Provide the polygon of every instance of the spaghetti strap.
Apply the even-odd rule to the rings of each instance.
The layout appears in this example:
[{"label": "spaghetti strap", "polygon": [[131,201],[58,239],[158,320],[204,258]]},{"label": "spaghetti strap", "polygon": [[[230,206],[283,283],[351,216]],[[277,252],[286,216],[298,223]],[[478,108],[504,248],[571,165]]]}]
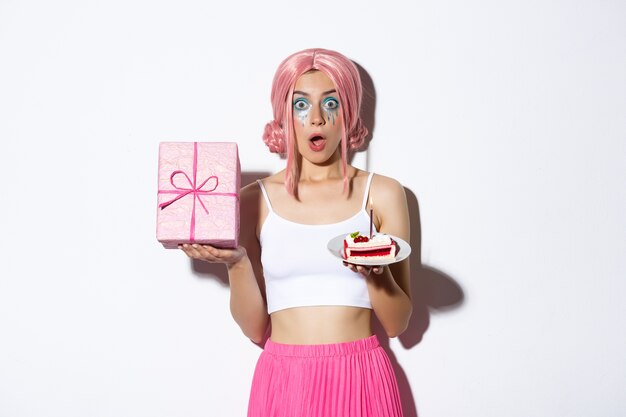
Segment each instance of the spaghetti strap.
[{"label": "spaghetti strap", "polygon": [[362,207],[362,210],[366,210],[367,202],[370,191],[372,179],[374,174],[373,172],[370,172],[367,181],[366,186],[364,192]]},{"label": "spaghetti strap", "polygon": [[261,190],[265,200],[267,206],[270,212],[272,212],[273,211],[272,206],[271,204],[265,188],[261,180],[257,179],[256,181],[258,184]]}]

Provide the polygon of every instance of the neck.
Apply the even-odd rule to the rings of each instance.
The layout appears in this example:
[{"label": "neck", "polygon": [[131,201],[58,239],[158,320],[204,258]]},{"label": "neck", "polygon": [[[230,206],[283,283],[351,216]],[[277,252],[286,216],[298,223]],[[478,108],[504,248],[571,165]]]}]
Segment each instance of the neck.
[{"label": "neck", "polygon": [[300,159],[300,175],[299,182],[305,182],[310,181],[314,182],[335,179],[343,179],[344,173],[343,174],[342,162],[340,152],[336,152],[331,159],[322,164],[315,164],[303,158]]}]

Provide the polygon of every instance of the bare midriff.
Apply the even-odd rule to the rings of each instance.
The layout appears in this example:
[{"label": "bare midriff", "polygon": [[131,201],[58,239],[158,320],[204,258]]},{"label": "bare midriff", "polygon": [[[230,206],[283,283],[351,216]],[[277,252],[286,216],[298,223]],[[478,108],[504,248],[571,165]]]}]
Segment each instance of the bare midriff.
[{"label": "bare midriff", "polygon": [[342,306],[313,306],[291,308],[277,311],[271,314],[272,331],[270,336],[271,340],[277,343],[292,344],[322,344],[348,342],[372,336],[371,323],[371,310],[366,308]]}]

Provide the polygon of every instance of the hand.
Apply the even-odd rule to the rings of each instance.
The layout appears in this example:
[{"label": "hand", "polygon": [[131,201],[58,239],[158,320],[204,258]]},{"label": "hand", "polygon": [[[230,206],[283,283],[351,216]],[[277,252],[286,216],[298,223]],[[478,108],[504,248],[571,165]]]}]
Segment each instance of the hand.
[{"label": "hand", "polygon": [[183,244],[178,246],[191,258],[212,263],[223,263],[230,266],[236,263],[242,259],[247,255],[246,249],[242,246],[240,246],[235,249],[222,249],[214,247],[210,245],[190,244]]},{"label": "hand", "polygon": [[376,276],[382,274],[384,267],[382,266],[368,266],[352,264],[344,261],[343,264],[347,267],[354,272],[361,273],[365,278],[369,277],[373,272]]}]

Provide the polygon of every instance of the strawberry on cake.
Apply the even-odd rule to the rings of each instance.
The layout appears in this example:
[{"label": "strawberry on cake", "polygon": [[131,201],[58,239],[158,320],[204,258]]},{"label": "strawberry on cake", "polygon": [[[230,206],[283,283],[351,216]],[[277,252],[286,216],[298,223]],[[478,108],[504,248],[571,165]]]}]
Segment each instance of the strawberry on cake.
[{"label": "strawberry on cake", "polygon": [[370,261],[395,259],[398,249],[397,243],[388,235],[384,234],[374,234],[371,239],[367,236],[361,235],[357,231],[346,236],[344,240],[344,251],[343,256],[346,261],[359,261],[366,260]]}]

